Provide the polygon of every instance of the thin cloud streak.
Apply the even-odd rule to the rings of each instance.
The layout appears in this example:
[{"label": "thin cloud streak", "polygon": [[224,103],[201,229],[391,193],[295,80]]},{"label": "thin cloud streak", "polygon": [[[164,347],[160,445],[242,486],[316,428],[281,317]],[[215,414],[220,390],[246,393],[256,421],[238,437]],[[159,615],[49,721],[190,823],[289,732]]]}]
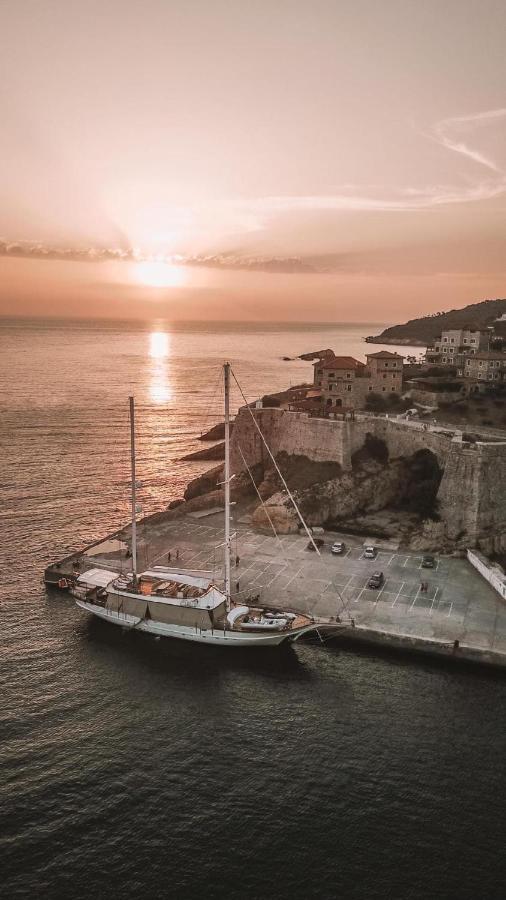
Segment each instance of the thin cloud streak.
[{"label": "thin cloud streak", "polygon": [[443,205],[467,203],[492,199],[506,192],[506,172],[500,165],[477,150],[453,136],[452,131],[464,129],[468,131],[480,126],[506,117],[506,107],[471,115],[446,118],[437,122],[425,136],[447,150],[456,153],[493,172],[499,177],[479,182],[469,187],[460,187],[449,185],[435,185],[420,189],[409,187],[396,191],[394,196],[375,197],[350,190],[356,190],[356,186],[343,186],[340,193],[329,195],[285,196],[268,196],[255,201],[252,208],[258,213],[269,215],[307,210],[360,211],[382,211],[403,212],[429,209]]}]

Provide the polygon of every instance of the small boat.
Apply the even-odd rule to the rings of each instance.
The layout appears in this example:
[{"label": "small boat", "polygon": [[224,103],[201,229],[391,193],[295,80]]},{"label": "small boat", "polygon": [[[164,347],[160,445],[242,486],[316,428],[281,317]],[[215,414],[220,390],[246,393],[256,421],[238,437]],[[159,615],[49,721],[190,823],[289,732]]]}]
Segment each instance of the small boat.
[{"label": "small boat", "polygon": [[122,574],[108,570],[93,568],[80,575],[71,589],[79,608],[109,623],[159,636],[228,647],[256,647],[277,646],[295,641],[303,635],[322,627],[308,616],[293,612],[235,603],[231,597],[230,468],[230,366],[227,362],[224,367],[225,403],[225,460],[224,477],[225,517],[224,521],[225,575],[223,587],[214,583],[212,572],[159,566],[137,573],[135,440],[134,401],[130,398],[131,469],[132,491],[132,573]]}]

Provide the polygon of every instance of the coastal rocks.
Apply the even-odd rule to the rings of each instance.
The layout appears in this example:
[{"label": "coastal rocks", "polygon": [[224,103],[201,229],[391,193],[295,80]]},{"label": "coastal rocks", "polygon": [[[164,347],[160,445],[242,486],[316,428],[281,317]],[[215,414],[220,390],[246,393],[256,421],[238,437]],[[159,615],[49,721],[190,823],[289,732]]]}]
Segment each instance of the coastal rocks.
[{"label": "coastal rocks", "polygon": [[[197,439],[201,441],[209,441],[224,440],[225,434],[225,428],[224,421],[213,426],[207,431],[200,435]],[[233,421],[230,424],[230,432],[232,435],[233,429]]]},{"label": "coastal rocks", "polygon": [[[223,488],[219,486],[224,476],[223,466],[216,466],[189,482],[184,494],[184,499],[188,502],[198,498],[209,501],[208,506],[223,504]],[[231,482],[231,500],[236,501],[256,494],[251,477],[257,485],[262,477],[263,468],[259,464],[250,468],[251,478],[247,471],[239,473]],[[205,508],[204,505],[198,508]]]},{"label": "coastal rocks", "polygon": [[[321,526],[330,521],[339,522],[353,517],[362,512],[379,510],[390,504],[398,493],[401,467],[397,465],[385,466],[373,460],[365,462],[358,471],[345,473],[339,477],[314,484],[306,488],[295,491],[295,499],[308,525],[313,526]],[[279,523],[283,533],[294,533],[298,527],[298,518],[286,494],[278,491],[265,503],[265,510],[260,506],[253,515],[253,524],[263,530],[270,526],[268,517]]]},{"label": "coastal rocks", "polygon": [[223,466],[216,466],[191,481],[187,486],[184,493],[184,498],[186,502],[215,490],[217,482],[221,480],[223,473]]},{"label": "coastal rocks", "polygon": [[294,534],[298,532],[298,527],[300,523],[297,515],[293,507],[286,504],[286,495],[279,493],[271,497],[269,501],[263,505],[258,506],[254,512],[252,518],[252,525],[258,530],[263,533],[272,533],[273,527],[277,534]]},{"label": "coastal rocks", "polygon": [[211,447],[189,453],[182,457],[181,458],[182,461],[206,461],[224,460],[225,456],[225,442],[221,442]]}]

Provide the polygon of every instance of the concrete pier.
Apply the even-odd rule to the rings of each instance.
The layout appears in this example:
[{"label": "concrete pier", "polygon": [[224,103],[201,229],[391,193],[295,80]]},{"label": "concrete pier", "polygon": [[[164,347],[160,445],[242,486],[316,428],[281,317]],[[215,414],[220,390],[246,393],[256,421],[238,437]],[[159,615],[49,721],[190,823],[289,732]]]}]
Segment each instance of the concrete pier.
[{"label": "concrete pier", "polygon": [[[506,667],[506,603],[465,559],[437,557],[435,569],[421,569],[422,556],[380,547],[375,561],[363,557],[363,540],[355,536],[325,532],[321,557],[307,549],[308,538],[300,535],[267,536],[254,531],[244,515],[232,527],[237,535],[233,542],[232,569],[232,594],[239,601],[257,597],[264,605],[285,607],[319,617],[339,616],[344,626],[340,634],[353,641]],[[158,564],[212,570],[218,582],[223,579],[223,512],[214,510],[211,515],[188,515],[176,518],[162,514],[138,525],[138,547],[139,569]],[[132,566],[128,548],[130,531],[128,527],[45,569],[45,583],[57,585],[59,580],[92,567],[105,567],[128,572]],[[379,590],[368,589],[367,582],[373,571],[382,571],[386,580]],[[336,539],[345,540],[346,552],[341,556],[332,555],[329,548]],[[422,590],[421,582],[427,582],[427,590]]]}]

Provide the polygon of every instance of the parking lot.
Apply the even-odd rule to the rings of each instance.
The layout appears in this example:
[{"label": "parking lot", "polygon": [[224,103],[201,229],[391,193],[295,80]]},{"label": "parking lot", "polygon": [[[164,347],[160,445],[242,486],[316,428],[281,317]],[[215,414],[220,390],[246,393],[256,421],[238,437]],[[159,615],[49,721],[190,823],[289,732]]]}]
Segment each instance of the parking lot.
[{"label": "parking lot", "polygon": [[[376,558],[372,560],[364,558],[364,541],[359,537],[325,532],[320,555],[307,549],[308,540],[305,535],[265,535],[257,533],[247,524],[235,523],[232,551],[232,594],[238,601],[258,597],[262,603],[306,611],[316,616],[340,616],[371,628],[410,635],[448,640],[466,640],[476,646],[506,651],[506,608],[497,594],[466,560],[436,556],[434,569],[422,568],[422,555],[384,549],[379,544]],[[223,538],[222,515],[218,514],[196,520],[189,517],[152,526],[141,537],[140,565],[166,564],[209,570],[218,581],[223,578]],[[375,590],[368,587],[369,578],[374,571],[383,572],[384,580],[380,588]],[[342,555],[331,554],[330,548],[334,540],[344,540],[347,548]]]}]

